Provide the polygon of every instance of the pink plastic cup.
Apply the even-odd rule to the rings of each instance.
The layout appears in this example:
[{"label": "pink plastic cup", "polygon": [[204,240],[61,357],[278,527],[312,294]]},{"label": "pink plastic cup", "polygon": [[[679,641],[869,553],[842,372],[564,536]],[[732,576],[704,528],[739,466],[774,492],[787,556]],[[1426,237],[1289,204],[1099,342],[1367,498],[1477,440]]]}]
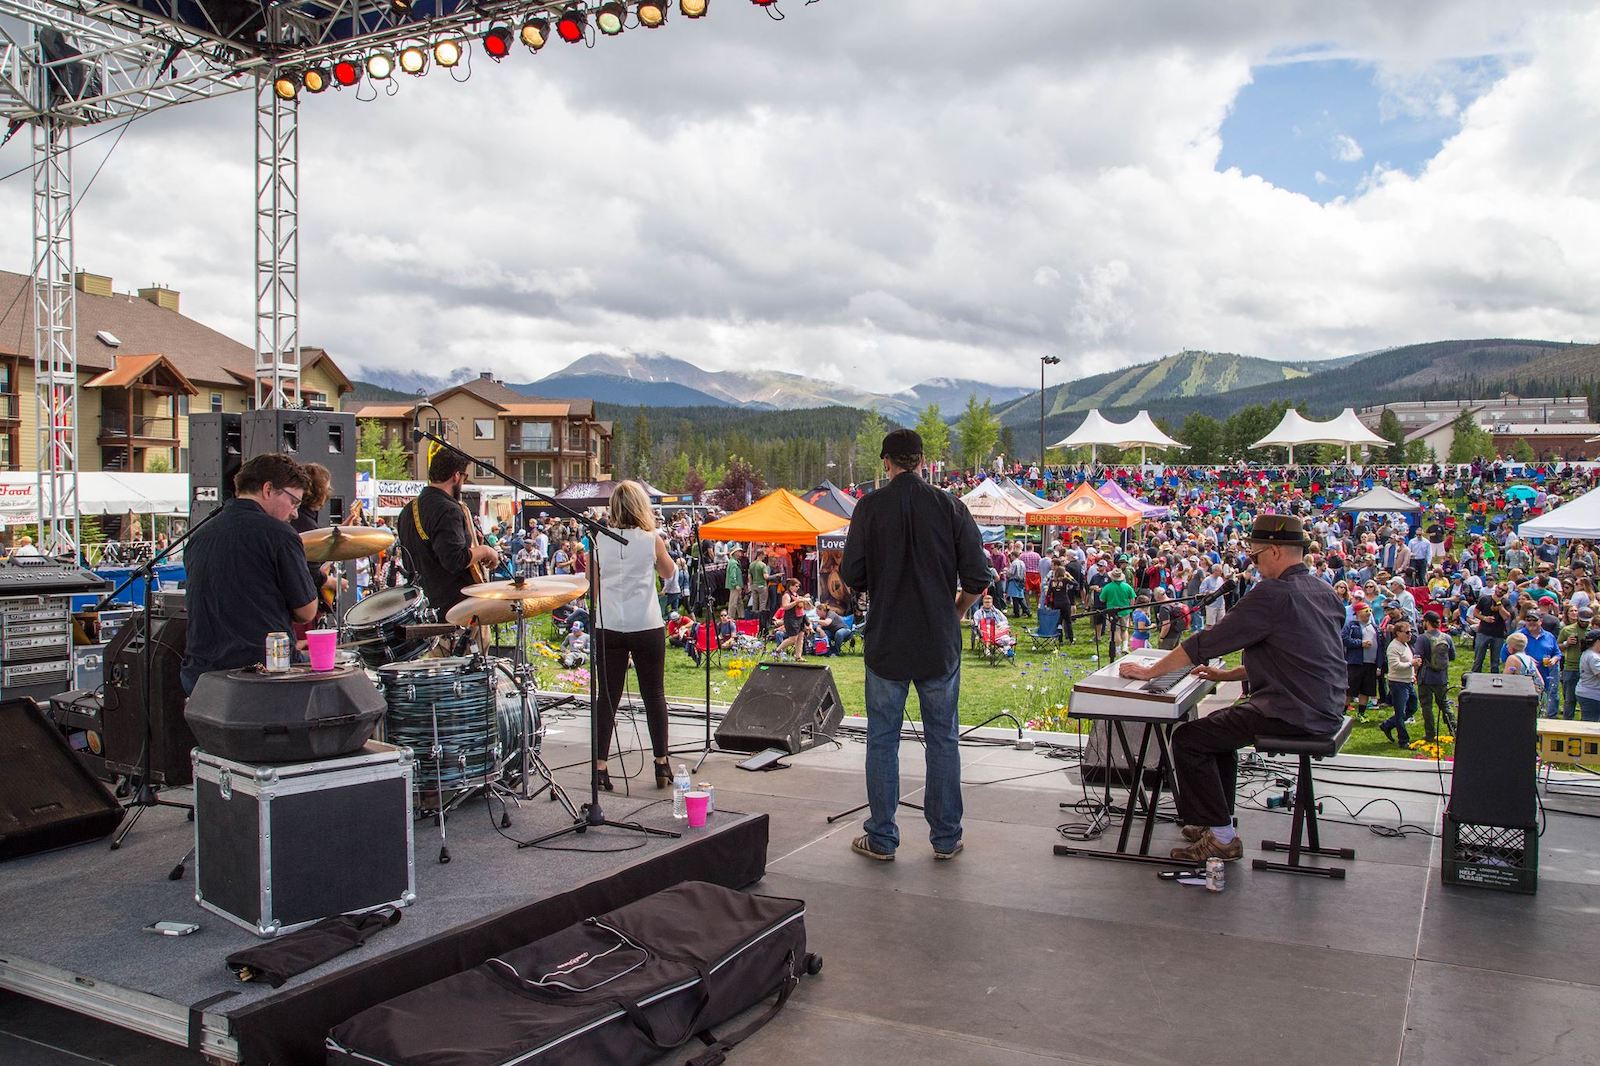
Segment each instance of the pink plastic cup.
[{"label": "pink plastic cup", "polygon": [[331,671],[335,669],[338,635],[336,630],[324,629],[322,630],[309,630],[306,635],[311,666],[314,671]]},{"label": "pink plastic cup", "polygon": [[687,815],[687,819],[689,827],[703,827],[707,821],[707,813],[709,794],[704,791],[694,790],[684,793]]}]

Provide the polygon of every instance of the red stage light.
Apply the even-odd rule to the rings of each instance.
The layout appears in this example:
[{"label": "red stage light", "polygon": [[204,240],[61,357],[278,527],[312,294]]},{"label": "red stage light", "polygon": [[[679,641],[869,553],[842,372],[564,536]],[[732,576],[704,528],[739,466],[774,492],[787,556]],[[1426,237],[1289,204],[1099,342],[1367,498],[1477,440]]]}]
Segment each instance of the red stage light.
[{"label": "red stage light", "polygon": [[340,87],[348,87],[356,85],[360,81],[361,71],[360,66],[352,60],[340,60],[333,65],[333,79]]},{"label": "red stage light", "polygon": [[485,53],[491,58],[497,61],[505,58],[511,53],[512,37],[510,30],[504,27],[497,26],[486,32],[481,40]]},{"label": "red stage light", "polygon": [[569,43],[580,43],[584,41],[587,25],[587,17],[582,8],[570,8],[561,15],[556,24],[557,34],[565,41]]}]

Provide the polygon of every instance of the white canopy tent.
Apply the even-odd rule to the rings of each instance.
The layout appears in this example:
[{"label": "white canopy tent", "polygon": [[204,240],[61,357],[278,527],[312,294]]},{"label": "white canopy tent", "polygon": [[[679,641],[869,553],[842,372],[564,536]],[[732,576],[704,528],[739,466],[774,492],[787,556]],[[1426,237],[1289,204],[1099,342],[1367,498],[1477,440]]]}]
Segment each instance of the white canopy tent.
[{"label": "white canopy tent", "polygon": [[1600,537],[1600,489],[1595,489],[1555,509],[1521,524],[1517,531],[1520,538],[1596,539]]},{"label": "white canopy tent", "polygon": [[[132,514],[141,515],[187,515],[189,508],[189,475],[179,473],[136,473],[87,472],[79,474],[78,507],[82,515]],[[0,523],[11,525],[37,523],[39,519],[37,475],[33,473],[7,472],[0,475]]]},{"label": "white canopy tent", "polygon": [[1104,418],[1096,408],[1088,412],[1078,429],[1051,447],[1077,447],[1088,445],[1091,450],[1091,460],[1095,459],[1097,446],[1131,447],[1138,446],[1141,451],[1141,466],[1146,462],[1146,448],[1151,447],[1167,448],[1184,446],[1166,434],[1156,425],[1146,410],[1141,410],[1125,423],[1115,423]]},{"label": "white canopy tent", "polygon": [[1372,489],[1349,499],[1337,505],[1339,510],[1351,512],[1395,512],[1408,513],[1422,510],[1422,504],[1384,486],[1377,486]]},{"label": "white canopy tent", "polygon": [[1335,444],[1344,446],[1346,463],[1351,462],[1351,449],[1357,445],[1377,445],[1388,446],[1390,442],[1366,427],[1351,408],[1346,408],[1336,418],[1323,422],[1308,420],[1294,408],[1286,410],[1278,426],[1251,447],[1286,446],[1289,450],[1289,463],[1294,464],[1293,451],[1295,446],[1313,444]]}]

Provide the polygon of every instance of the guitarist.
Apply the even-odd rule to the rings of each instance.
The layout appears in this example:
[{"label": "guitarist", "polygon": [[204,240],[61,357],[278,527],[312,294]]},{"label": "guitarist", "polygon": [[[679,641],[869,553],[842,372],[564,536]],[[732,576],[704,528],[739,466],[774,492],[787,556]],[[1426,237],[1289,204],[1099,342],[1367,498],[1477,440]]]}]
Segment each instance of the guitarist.
[{"label": "guitarist", "polygon": [[399,543],[429,602],[441,617],[464,597],[461,591],[465,586],[484,581],[483,575],[499,561],[496,548],[478,542],[476,528],[460,496],[471,460],[441,449],[431,456],[428,466],[428,486],[402,509],[395,522]]},{"label": "guitarist", "polygon": [[[303,465],[310,483],[290,524],[296,533],[304,533],[319,528],[324,524],[318,517],[331,495],[331,474],[327,467],[317,463],[309,463]],[[303,641],[305,630],[325,625],[332,626],[337,595],[341,590],[341,581],[334,563],[307,563],[312,584],[318,589],[318,618],[307,624],[297,624],[295,634],[297,641]]]}]

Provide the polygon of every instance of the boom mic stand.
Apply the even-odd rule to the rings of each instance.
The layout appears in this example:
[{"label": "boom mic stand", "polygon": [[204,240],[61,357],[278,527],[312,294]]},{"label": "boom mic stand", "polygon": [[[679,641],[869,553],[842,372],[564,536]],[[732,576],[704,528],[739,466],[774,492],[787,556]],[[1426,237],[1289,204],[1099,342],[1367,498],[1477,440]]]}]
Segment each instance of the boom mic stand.
[{"label": "boom mic stand", "polygon": [[[108,607],[120,593],[141,577],[145,578],[142,607],[144,638],[141,650],[142,668],[141,691],[143,744],[138,777],[138,787],[125,809],[132,809],[133,815],[121,828],[110,845],[110,850],[118,850],[146,809],[156,806],[168,806],[186,810],[192,820],[194,806],[161,799],[150,782],[153,739],[151,688],[153,668],[152,650],[154,642],[151,584],[155,577],[155,567],[170,555],[197,531],[222,512],[220,504],[198,522],[191,525],[183,534],[130,573],[126,579],[97,603],[95,609],[97,614]],[[176,880],[181,878],[185,863],[179,862],[169,879]]]},{"label": "boom mic stand", "polygon": [[[604,650],[599,636],[603,621],[603,601],[598,546],[597,540],[592,540],[589,595],[593,633],[589,691],[590,703],[590,802],[582,806],[570,825],[531,840],[518,842],[518,849],[532,847],[571,833],[585,833],[589,828],[606,827],[628,830],[648,835],[678,838],[680,833],[637,824],[613,821],[606,818],[599,798],[599,778],[595,763],[599,760],[597,718],[598,704],[597,680],[604,670]],[[588,530],[592,537],[605,536],[626,548],[627,541],[621,535],[564,503],[513,477],[490,462],[466,452],[439,436],[420,427],[420,409],[434,406],[429,403],[418,404],[412,431],[412,442],[427,441],[490,472]]]}]

